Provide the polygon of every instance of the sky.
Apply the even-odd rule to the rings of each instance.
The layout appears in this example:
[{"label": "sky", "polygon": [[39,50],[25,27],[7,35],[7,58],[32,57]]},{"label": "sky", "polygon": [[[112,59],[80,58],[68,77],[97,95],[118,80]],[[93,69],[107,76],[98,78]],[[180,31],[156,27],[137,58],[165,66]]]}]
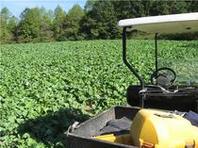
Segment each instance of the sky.
[{"label": "sky", "polygon": [[60,6],[67,12],[74,4],[79,4],[83,9],[86,2],[86,0],[0,0],[0,9],[4,7],[7,7],[14,16],[19,17],[21,13],[24,9],[28,7],[28,8],[39,7],[45,7],[43,8],[54,10],[58,4]]}]

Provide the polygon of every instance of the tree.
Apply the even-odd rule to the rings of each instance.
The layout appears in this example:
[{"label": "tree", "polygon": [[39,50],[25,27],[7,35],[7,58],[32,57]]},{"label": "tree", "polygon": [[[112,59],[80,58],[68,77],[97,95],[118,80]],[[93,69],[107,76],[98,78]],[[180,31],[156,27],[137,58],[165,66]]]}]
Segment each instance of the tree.
[{"label": "tree", "polygon": [[187,10],[188,8],[188,4],[187,6],[188,1],[183,1],[173,0],[175,1],[171,1],[169,4],[170,9],[169,12],[171,14],[185,13],[189,10]]},{"label": "tree", "polygon": [[53,25],[53,12],[49,10],[48,12],[45,8],[42,8],[40,9],[41,17],[40,32],[39,37],[39,41],[49,41],[53,40],[53,33],[52,29]]},{"label": "tree", "polygon": [[99,39],[108,39],[117,37],[119,32],[118,30],[117,23],[117,19],[115,14],[114,7],[112,1],[97,1],[90,3],[90,1],[88,1],[88,4],[89,6],[84,7],[89,9],[85,10],[86,14],[82,21],[82,25],[81,30],[84,34],[86,38]]},{"label": "tree", "polygon": [[152,6],[150,11],[150,15],[152,16],[161,15],[166,15],[170,13],[169,1],[153,1]]},{"label": "tree", "polygon": [[[131,18],[137,17],[144,16],[144,9],[143,0],[139,0],[133,1],[135,0],[128,0],[126,1],[112,1],[113,7],[114,5],[114,10],[116,10],[116,15],[118,20],[122,19]],[[144,0],[144,2],[147,2],[147,0]]]},{"label": "tree", "polygon": [[83,16],[84,16],[84,12],[82,8],[78,5],[74,5],[68,12],[68,13],[64,21],[63,25],[64,31],[65,29],[64,33],[64,37],[67,39],[74,40],[82,39],[82,36],[79,31],[80,27],[80,22]]},{"label": "tree", "polygon": [[48,11],[44,8],[31,8],[33,9],[26,8],[22,13],[20,17],[21,17],[21,20],[18,26],[15,34],[19,35],[18,36],[18,42],[27,42],[34,41],[32,42],[47,41],[51,41],[53,37],[52,26],[53,17],[51,15],[51,11]]},{"label": "tree", "polygon": [[61,36],[63,36],[64,32],[63,25],[64,19],[65,21],[66,14],[64,10],[58,5],[55,9],[54,13],[54,17],[55,17],[53,21],[53,28],[54,36],[55,40],[61,40]]},{"label": "tree", "polygon": [[39,36],[40,32],[41,16],[39,9],[40,8],[35,8],[29,9],[31,8],[26,8],[22,13],[20,17],[21,17],[21,20],[18,27],[19,28],[18,32],[19,36],[19,41],[26,42],[28,42],[36,40]]},{"label": "tree", "polygon": [[187,1],[189,2],[189,4],[188,11],[191,12],[198,12],[198,1],[196,0]]},{"label": "tree", "polygon": [[[58,5],[54,11],[55,12],[41,8],[27,8],[21,13],[20,20],[13,16],[7,8],[2,8],[0,12],[0,42],[6,43],[15,41],[22,42],[42,42],[55,40],[59,41],[68,40],[93,39],[113,39],[117,38],[121,36],[121,29],[117,26],[117,22],[121,19],[132,18],[144,16],[150,16],[170,14],[190,12],[198,12],[198,1],[192,0],[174,0],[170,1],[148,0],[129,0],[123,1],[87,0],[84,10],[78,5],[74,5],[67,13]],[[192,39],[198,37],[197,33],[192,34],[179,35],[170,35],[175,39],[188,38]],[[139,32],[135,33],[139,35]]]},{"label": "tree", "polygon": [[149,16],[151,12],[150,12],[153,4],[153,0],[142,0],[143,10],[143,15],[145,16]]},{"label": "tree", "polygon": [[10,37],[10,42],[15,42],[17,37],[15,33],[16,29],[17,29],[18,21],[19,21],[15,16],[11,16],[9,19],[8,24],[8,28],[11,38]]},{"label": "tree", "polygon": [[16,26],[17,22],[16,18],[12,16],[12,15],[9,10],[5,7],[1,9],[0,14],[0,41],[3,43],[9,42],[13,39],[13,35],[12,33]]}]

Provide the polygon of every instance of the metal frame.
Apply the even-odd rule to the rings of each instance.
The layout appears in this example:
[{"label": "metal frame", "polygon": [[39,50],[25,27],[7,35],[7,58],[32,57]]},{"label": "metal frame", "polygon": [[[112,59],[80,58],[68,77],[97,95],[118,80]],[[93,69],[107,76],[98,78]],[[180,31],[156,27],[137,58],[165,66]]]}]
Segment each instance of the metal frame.
[{"label": "metal frame", "polygon": [[[157,44],[158,37],[158,33],[156,33],[155,36],[155,68],[156,72],[158,71],[158,42]],[[156,73],[156,74],[157,74],[157,73]]]},{"label": "metal frame", "polygon": [[[123,52],[122,50],[123,54],[123,61],[124,63],[129,69],[138,79],[140,82],[140,84],[142,88],[143,89],[145,85],[144,79],[140,76],[133,66],[128,62],[126,55],[126,41],[127,37],[126,32],[127,27],[125,27],[123,28],[122,39],[122,44]],[[157,72],[158,68],[158,42],[157,44],[158,37],[158,33],[156,33],[155,36],[155,69]]]},{"label": "metal frame", "polygon": [[[145,82],[142,76],[138,74],[138,73],[135,69],[135,67],[130,64],[127,59],[126,50],[126,41],[127,37],[126,32],[127,27],[125,27],[123,28],[122,39],[122,45],[123,61],[124,63],[132,73],[133,74],[136,76],[140,83],[141,89],[143,90],[145,86]],[[158,45],[157,47],[158,43],[157,45],[158,34],[156,32],[155,37],[155,68],[156,74],[157,76],[158,66]],[[142,95],[141,96],[140,104],[143,108],[144,106],[144,101],[146,97],[144,94]]]},{"label": "metal frame", "polygon": [[[136,68],[132,66],[128,61],[126,55],[126,37],[127,39],[126,31],[127,27],[125,27],[123,28],[122,39],[122,45],[123,51],[122,49],[123,57],[123,61],[124,63],[129,69],[138,79],[140,81],[141,89],[143,90],[145,86],[145,84],[144,80],[138,73],[135,69]],[[140,101],[140,106],[143,107],[144,107],[144,101],[146,97],[144,93],[143,95],[142,93]]]},{"label": "metal frame", "polygon": [[122,47],[123,51],[122,49],[123,57],[123,61],[124,63],[129,69],[138,79],[140,82],[141,88],[144,89],[145,84],[144,80],[138,73],[135,69],[136,68],[132,66],[128,61],[126,55],[126,27],[123,28],[122,39]]}]

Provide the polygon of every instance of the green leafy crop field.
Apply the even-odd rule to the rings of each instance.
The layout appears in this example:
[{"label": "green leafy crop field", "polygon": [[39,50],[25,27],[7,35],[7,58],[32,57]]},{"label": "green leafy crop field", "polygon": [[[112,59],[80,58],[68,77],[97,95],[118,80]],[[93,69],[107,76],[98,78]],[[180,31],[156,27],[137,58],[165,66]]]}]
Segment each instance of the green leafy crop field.
[{"label": "green leafy crop field", "polygon": [[[23,44],[1,45],[0,72],[0,147],[62,147],[65,141],[65,137],[64,133],[67,129],[69,125],[75,121],[82,121],[114,105],[126,104],[125,95],[127,86],[139,82],[131,74],[122,62],[121,45],[121,40],[101,40],[99,41],[87,41],[47,43],[27,44]],[[181,64],[178,60],[182,57],[187,60],[191,60],[190,64],[194,65],[193,58],[196,62],[198,55],[197,49],[198,45],[197,41],[159,41],[160,55],[164,59],[171,59],[166,64],[177,68],[177,71],[181,71],[186,68],[178,69],[176,65]],[[133,63],[142,75],[148,80],[154,65],[154,41],[130,40],[128,46],[128,57]]]}]

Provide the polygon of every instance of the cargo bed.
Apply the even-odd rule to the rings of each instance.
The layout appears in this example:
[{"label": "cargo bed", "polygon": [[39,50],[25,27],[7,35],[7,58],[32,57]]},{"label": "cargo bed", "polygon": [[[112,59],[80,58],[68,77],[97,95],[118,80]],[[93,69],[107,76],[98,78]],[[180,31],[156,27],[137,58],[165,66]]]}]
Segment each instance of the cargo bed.
[{"label": "cargo bed", "polygon": [[86,121],[80,124],[75,127],[71,126],[70,127],[67,132],[67,146],[65,147],[74,148],[136,148],[136,146],[132,146],[122,144],[106,142],[107,141],[102,141],[94,139],[93,137],[101,135],[100,134],[100,130],[105,126],[107,122],[113,119],[120,119],[124,117],[129,118],[127,119],[133,120],[133,119],[140,108],[138,107],[130,107],[116,106],[102,113],[97,116]]}]

